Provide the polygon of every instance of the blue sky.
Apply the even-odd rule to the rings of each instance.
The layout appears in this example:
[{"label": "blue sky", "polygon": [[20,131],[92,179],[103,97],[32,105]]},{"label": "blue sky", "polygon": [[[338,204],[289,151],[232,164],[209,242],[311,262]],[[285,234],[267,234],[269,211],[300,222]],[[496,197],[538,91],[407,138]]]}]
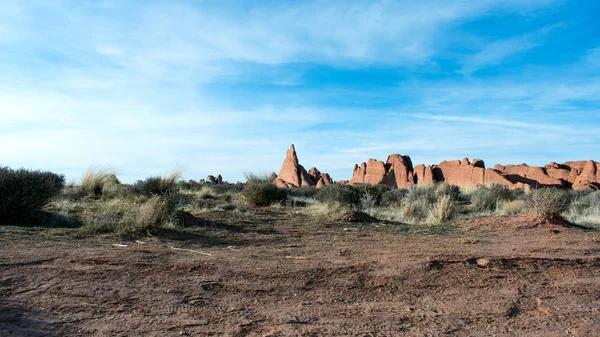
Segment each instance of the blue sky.
[{"label": "blue sky", "polygon": [[531,165],[600,158],[600,1],[510,0],[450,1],[247,1],[3,0],[0,4],[0,165],[52,170],[63,174],[75,181],[91,165],[114,168],[125,182],[184,168],[185,179],[198,179],[220,172],[229,181],[243,180],[243,172],[278,172],[289,144],[295,143],[302,165],[330,172],[335,180],[351,178],[353,165],[374,157],[383,160],[392,152],[411,156],[414,163],[434,164],[446,159],[483,158],[487,165],[526,162]]}]

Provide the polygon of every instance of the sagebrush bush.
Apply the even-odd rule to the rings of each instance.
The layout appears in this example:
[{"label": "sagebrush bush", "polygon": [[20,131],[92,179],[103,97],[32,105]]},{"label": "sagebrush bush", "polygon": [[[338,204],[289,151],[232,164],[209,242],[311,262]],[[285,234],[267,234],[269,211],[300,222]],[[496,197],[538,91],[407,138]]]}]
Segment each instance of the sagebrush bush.
[{"label": "sagebrush bush", "polygon": [[210,187],[215,193],[219,195],[226,194],[233,194],[242,192],[244,188],[245,184],[241,183],[234,183],[236,184],[229,183],[223,182],[225,183],[215,185],[211,185]]},{"label": "sagebrush bush", "polygon": [[427,203],[432,204],[437,201],[436,190],[437,192],[437,185],[429,185],[421,186],[413,185],[409,190],[405,198],[405,203],[426,201]]},{"label": "sagebrush bush", "polygon": [[133,189],[134,193],[135,193],[149,197],[154,196],[164,196],[177,193],[179,190],[179,186],[176,181],[181,177],[181,173],[179,170],[175,170],[169,175],[164,177],[158,176],[153,177],[149,177],[144,180],[139,180],[133,185]]},{"label": "sagebrush bush", "polygon": [[567,209],[563,214],[563,215],[568,221],[579,225],[592,226],[596,227],[600,226],[600,191],[595,191],[585,190],[583,191],[571,191],[570,195],[571,199],[570,203]]},{"label": "sagebrush bush", "polygon": [[270,182],[258,181],[249,181],[244,188],[242,192],[242,195],[247,202],[254,205],[259,206],[267,206],[278,202],[282,202],[286,200],[287,196],[287,192],[285,189],[281,189],[277,187]]},{"label": "sagebrush bush", "polygon": [[257,182],[262,183],[271,183],[276,179],[276,175],[275,178],[272,174],[268,173],[260,173],[248,172],[244,172],[243,174],[247,181],[247,183]]},{"label": "sagebrush bush", "polygon": [[360,194],[357,188],[350,185],[342,185],[335,184],[323,186],[316,194],[316,199],[323,203],[339,203],[343,206],[348,207],[356,206],[360,204],[361,198]]},{"label": "sagebrush bush", "polygon": [[500,215],[513,216],[521,214],[526,208],[526,204],[525,200],[518,199],[511,201],[499,201],[497,204],[496,213]]},{"label": "sagebrush bush", "polygon": [[436,198],[441,199],[446,196],[450,198],[450,199],[454,201],[458,200],[461,193],[460,189],[457,185],[449,184],[444,182],[437,185],[435,193],[436,194]]},{"label": "sagebrush bush", "polygon": [[381,197],[381,206],[387,207],[394,206],[400,206],[402,202],[408,193],[410,191],[407,189],[394,189],[396,190],[392,190],[384,192]]},{"label": "sagebrush bush", "polygon": [[13,170],[7,167],[0,167],[0,222],[8,223],[21,224],[31,220],[33,216],[45,206],[52,198],[58,195],[65,184],[65,180],[64,176],[49,172],[35,171],[24,169]]},{"label": "sagebrush bush", "polygon": [[530,209],[534,211],[540,216],[547,220],[555,219],[567,208],[569,201],[568,192],[554,188],[543,188],[529,192],[527,198],[527,204]]},{"label": "sagebrush bush", "polygon": [[300,187],[296,188],[291,188],[289,191],[289,195],[295,197],[310,198],[314,198],[318,192],[318,190],[314,187]]},{"label": "sagebrush bush", "polygon": [[491,212],[496,210],[499,202],[503,202],[512,201],[516,199],[519,192],[515,192],[506,186],[497,184],[485,185],[480,186],[471,193],[470,196],[471,203],[474,211],[485,212]]}]

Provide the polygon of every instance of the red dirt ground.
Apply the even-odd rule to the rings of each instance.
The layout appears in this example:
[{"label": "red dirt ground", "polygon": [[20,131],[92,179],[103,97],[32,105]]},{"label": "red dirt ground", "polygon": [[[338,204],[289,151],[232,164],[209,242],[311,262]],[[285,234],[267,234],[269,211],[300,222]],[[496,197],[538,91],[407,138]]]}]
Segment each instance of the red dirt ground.
[{"label": "red dirt ground", "polygon": [[49,230],[0,227],[0,336],[281,336],[595,336],[600,330],[600,232],[542,224],[532,217],[491,217],[460,220],[451,231],[415,232],[400,225],[381,224],[319,224],[307,217],[275,211],[259,211],[258,215],[247,221],[244,215],[223,221],[224,214],[213,214],[201,220],[199,227],[181,231],[169,231],[151,239],[122,241],[114,237],[76,238],[67,230]]}]

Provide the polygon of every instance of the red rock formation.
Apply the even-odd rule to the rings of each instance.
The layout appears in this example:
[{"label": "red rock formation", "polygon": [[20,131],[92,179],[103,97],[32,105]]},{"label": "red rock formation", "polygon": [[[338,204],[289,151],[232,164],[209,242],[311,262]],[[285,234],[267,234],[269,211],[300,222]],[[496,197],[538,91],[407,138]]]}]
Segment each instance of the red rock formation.
[{"label": "red rock formation", "polygon": [[515,165],[495,165],[493,169],[486,169],[483,160],[475,159],[471,163],[466,157],[462,160],[446,161],[434,166],[417,165],[412,170],[412,164],[408,156],[391,155],[386,163],[372,159],[360,165],[355,165],[353,176],[349,183],[384,184],[392,187],[403,188],[408,187],[414,184],[429,184],[442,181],[462,187],[486,184],[499,184],[515,188],[524,188],[555,187],[581,189],[587,188],[600,190],[600,164],[593,161],[583,162],[567,162],[563,164],[551,163],[543,167],[529,166],[525,164]]},{"label": "red rock formation", "polygon": [[313,167],[308,172],[308,174],[311,178],[313,182],[317,182],[319,181],[321,177],[321,173],[317,168]]},{"label": "red rock formation", "polygon": [[287,153],[279,174],[274,182],[275,185],[281,188],[317,186],[319,188],[325,185],[333,183],[329,175],[324,173],[313,167],[308,173],[305,169],[299,162],[293,143]]},{"label": "red rock formation", "polygon": [[414,170],[415,182],[416,184],[423,185],[432,184],[434,183],[433,170],[431,166],[426,166],[422,164],[415,166]]},{"label": "red rock formation", "polygon": [[462,187],[471,186],[476,186],[484,184],[485,180],[485,166],[482,160],[478,160],[474,161],[475,165],[470,162],[467,157],[461,161],[457,160],[453,161],[445,161],[434,167],[433,168],[433,173],[435,181],[442,181]]},{"label": "red rock formation", "polygon": [[580,173],[576,178],[573,184],[573,189],[579,190],[589,188],[597,190],[600,189],[600,164],[593,161],[588,161],[583,168]]},{"label": "red rock formation", "polygon": [[349,183],[352,184],[373,184],[371,185],[382,184],[397,188],[406,188],[414,185],[414,174],[411,159],[407,156],[401,156],[397,154],[389,155],[386,163],[373,159],[369,159],[367,163],[363,163],[359,166],[355,164],[353,175]]},{"label": "red rock formation", "polygon": [[[567,162],[560,164],[553,162],[543,167],[529,166],[525,164],[515,165],[495,165],[493,169],[485,167],[483,160],[474,159],[471,163],[467,157],[462,160],[446,161],[433,166],[418,165],[413,168],[411,157],[391,154],[385,162],[372,159],[354,166],[353,174],[350,181],[338,181],[339,185],[352,184],[382,184],[395,188],[407,188],[415,184],[425,185],[440,182],[446,182],[460,187],[475,186],[486,184],[499,184],[515,188],[557,187],[579,189],[600,189],[600,163],[592,161],[585,161]],[[293,144],[289,149],[279,175],[274,183],[281,187],[317,186],[317,188],[334,183],[329,175],[313,167],[308,173],[299,163]]]},{"label": "red rock formation", "polygon": [[412,162],[409,156],[401,156],[397,154],[393,154],[388,157],[387,162],[387,166],[389,166],[388,175],[389,179],[393,177],[393,182],[390,181],[389,185],[398,188],[407,188],[415,184],[414,178],[413,167]]}]

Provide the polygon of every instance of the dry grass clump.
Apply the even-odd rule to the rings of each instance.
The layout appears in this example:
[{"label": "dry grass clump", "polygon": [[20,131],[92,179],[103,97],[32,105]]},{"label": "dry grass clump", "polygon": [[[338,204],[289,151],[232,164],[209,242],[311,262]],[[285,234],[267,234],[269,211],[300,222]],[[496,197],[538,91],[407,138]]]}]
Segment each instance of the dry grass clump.
[{"label": "dry grass clump", "polygon": [[161,176],[149,177],[144,180],[140,180],[136,182],[133,186],[133,191],[137,194],[143,195],[148,197],[155,196],[162,196],[174,194],[178,192],[178,187],[177,181],[182,177],[182,172],[180,169],[176,169],[166,176]]},{"label": "dry grass clump", "polygon": [[514,216],[518,215],[522,213],[527,209],[527,205],[525,200],[515,200],[511,201],[500,201],[497,203],[496,212],[497,214],[507,216]]},{"label": "dry grass clump", "polygon": [[458,197],[458,193],[454,196],[450,194],[443,196],[439,198],[437,202],[430,207],[429,212],[428,219],[428,223],[433,224],[440,224],[451,220],[454,216],[456,209],[455,204],[454,197]]},{"label": "dry grass clump", "polygon": [[82,192],[84,196],[92,198],[100,198],[105,194],[115,190],[116,186],[120,184],[113,170],[106,168],[102,168],[90,167],[83,175],[80,186]]},{"label": "dry grass clump", "polygon": [[170,201],[163,197],[155,196],[148,199],[142,198],[133,199],[131,198],[122,198],[106,200],[100,200],[88,202],[81,208],[82,211],[74,215],[80,222],[83,225],[82,230],[91,234],[102,233],[148,233],[165,226],[172,226],[174,222],[175,209]]},{"label": "dry grass clump", "polygon": [[320,221],[333,221],[338,220],[346,213],[352,209],[343,205],[339,202],[328,202],[326,203],[316,202],[313,203],[309,204],[305,207],[299,208],[294,208],[294,213],[298,214],[302,214],[309,215],[314,217]]}]

